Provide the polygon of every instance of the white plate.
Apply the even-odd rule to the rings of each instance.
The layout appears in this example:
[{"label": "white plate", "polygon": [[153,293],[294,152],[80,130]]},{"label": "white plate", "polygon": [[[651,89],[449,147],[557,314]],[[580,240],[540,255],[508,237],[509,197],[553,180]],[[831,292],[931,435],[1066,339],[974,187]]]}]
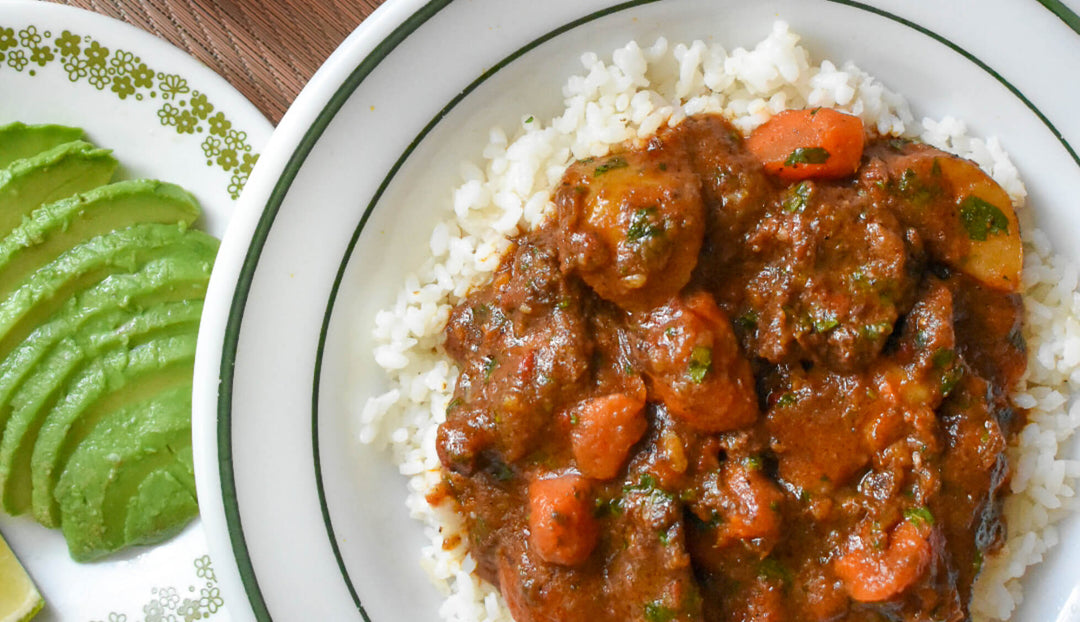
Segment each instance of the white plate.
[{"label": "white plate", "polygon": [[[373,313],[391,303],[406,273],[420,265],[439,202],[448,201],[460,159],[477,155],[492,125],[513,126],[525,114],[550,115],[561,109],[561,85],[588,48],[604,54],[632,38],[651,43],[661,33],[674,42],[709,37],[729,49],[765,38],[775,18],[785,19],[817,58],[850,59],[909,97],[917,115],[963,117],[974,135],[998,135],[1020,169],[1041,227],[1051,232],[1058,249],[1078,259],[1080,162],[1068,144],[1080,145],[1080,83],[1073,79],[1080,62],[1080,36],[1067,23],[1080,24],[1063,6],[1010,0],[874,1],[868,5],[845,0],[642,0],[619,4],[606,0],[472,0],[468,2],[390,0],[341,46],[312,80],[279,126],[251,180],[224,245],[208,299],[214,321],[202,344],[224,344],[222,352],[200,351],[196,376],[196,461],[206,517],[224,588],[246,595],[251,610],[232,612],[241,619],[434,621],[440,597],[417,565],[424,536],[403,505],[406,483],[382,454],[356,444],[348,400],[380,391],[380,375],[367,356],[351,362],[349,354],[369,348]],[[1028,597],[1017,620],[1073,619],[1071,597],[1080,575],[1073,561],[1080,553],[1080,520],[1062,526],[1062,543],[1026,583]],[[349,379],[350,363],[365,373]]]},{"label": "white plate", "polygon": [[[97,14],[44,2],[0,1],[0,122],[59,123],[84,127],[93,143],[113,149],[125,177],[150,177],[178,183],[195,194],[205,210],[200,226],[221,238],[255,158],[273,131],[269,122],[227,82],[183,52],[141,30]],[[49,604],[39,620],[105,620],[112,622],[141,619],[227,619],[201,521],[196,521],[179,536],[158,547],[135,550],[97,563],[80,565],[70,559],[62,536],[26,519],[1,516],[0,530],[32,574]]]}]

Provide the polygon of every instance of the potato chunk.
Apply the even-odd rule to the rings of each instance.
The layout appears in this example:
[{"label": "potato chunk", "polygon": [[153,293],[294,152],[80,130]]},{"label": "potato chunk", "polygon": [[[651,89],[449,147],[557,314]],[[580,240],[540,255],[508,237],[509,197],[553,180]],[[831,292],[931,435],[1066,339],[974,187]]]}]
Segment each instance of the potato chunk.
[{"label": "potato chunk", "polygon": [[704,233],[704,209],[699,186],[681,142],[673,139],[667,143],[655,139],[647,150],[616,153],[606,157],[579,161],[569,167],[555,196],[557,211],[557,242],[564,271],[577,273],[601,297],[627,309],[646,309],[669,299],[685,286],[696,264]]}]

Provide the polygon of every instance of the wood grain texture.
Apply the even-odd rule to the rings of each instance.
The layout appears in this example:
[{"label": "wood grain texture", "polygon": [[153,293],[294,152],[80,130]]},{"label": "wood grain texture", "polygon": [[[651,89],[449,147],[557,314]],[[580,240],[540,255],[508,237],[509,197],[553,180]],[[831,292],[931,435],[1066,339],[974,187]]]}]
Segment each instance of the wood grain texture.
[{"label": "wood grain texture", "polygon": [[166,40],[185,50],[220,74],[255,104],[272,123],[277,123],[293,100],[315,71],[344,38],[384,0],[52,0],[60,3],[91,10],[132,24]]}]

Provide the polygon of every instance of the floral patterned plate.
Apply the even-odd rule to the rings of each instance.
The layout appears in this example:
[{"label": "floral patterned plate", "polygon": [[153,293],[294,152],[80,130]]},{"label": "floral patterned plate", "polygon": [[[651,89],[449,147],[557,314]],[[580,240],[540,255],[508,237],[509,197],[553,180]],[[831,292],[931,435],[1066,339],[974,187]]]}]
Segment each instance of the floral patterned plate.
[{"label": "floral patterned plate", "polygon": [[[114,150],[124,177],[151,177],[178,183],[196,194],[204,209],[203,228],[221,238],[239,193],[273,128],[267,120],[223,79],[178,49],[136,28],[93,13],[45,2],[3,1],[0,10],[0,125],[13,121],[62,123],[84,128],[92,142]],[[179,536],[157,547],[134,550],[95,564],[78,565],[71,560],[60,532],[45,530],[29,519],[0,516],[0,530],[29,570],[47,600],[47,607],[36,620],[67,620],[120,622],[153,621],[228,620],[218,579],[209,556],[202,523],[197,521]]]}]

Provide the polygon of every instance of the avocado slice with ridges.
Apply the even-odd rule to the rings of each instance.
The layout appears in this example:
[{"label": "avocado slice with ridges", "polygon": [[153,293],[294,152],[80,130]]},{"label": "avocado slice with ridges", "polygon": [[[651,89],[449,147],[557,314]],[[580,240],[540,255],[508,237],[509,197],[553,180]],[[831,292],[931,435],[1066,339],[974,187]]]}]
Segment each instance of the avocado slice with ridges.
[{"label": "avocado slice with ridges", "polygon": [[31,157],[15,161],[0,171],[0,236],[5,236],[21,223],[22,219],[39,206],[90,190],[109,182],[118,164],[108,150],[99,149],[84,141],[75,141],[64,144]]},{"label": "avocado slice with ridges", "polygon": [[[17,461],[12,464],[12,477],[29,476],[31,483],[31,503],[35,518],[45,526],[54,527],[59,519],[58,510],[53,501],[55,480],[76,447],[82,442],[105,415],[129,404],[136,403],[180,384],[191,384],[197,332],[197,324],[184,333],[151,341],[128,351],[123,349],[106,355],[90,365],[73,379],[65,396],[45,415],[28,460],[24,462]],[[0,470],[4,467],[4,454],[0,451]]]},{"label": "avocado slice with ridges", "polygon": [[198,516],[199,511],[197,499],[193,489],[194,485],[193,476],[188,477],[185,482],[174,473],[175,467],[150,472],[140,484],[135,494],[130,497],[124,517],[123,534],[124,541],[128,546],[156,544],[169,538],[178,533],[191,520]]},{"label": "avocado slice with ridges", "polygon": [[[131,399],[150,395],[165,387],[190,379],[200,309],[192,307],[172,317],[150,317],[144,334],[132,336],[136,342],[125,346],[128,336],[122,335],[115,339],[111,350],[105,351],[106,344],[78,343],[72,338],[64,339],[11,399],[12,412],[0,441],[0,501],[8,514],[19,515],[32,506],[34,475],[41,481],[49,481],[48,492],[38,499],[43,524],[52,527],[55,520],[47,508],[51,503],[52,464],[67,428],[103,392],[140,380],[140,384],[126,394]],[[142,377],[169,366],[170,375],[155,387]],[[48,469],[46,473],[34,473],[32,463],[39,444],[43,453],[37,457]],[[58,430],[59,421],[65,422],[64,429]],[[75,431],[84,437],[82,428]],[[173,351],[161,352],[171,346]]]},{"label": "avocado slice with ridges", "polygon": [[[135,273],[111,275],[93,287],[70,297],[51,318],[38,327],[5,358],[0,363],[0,442],[11,411],[11,397],[37,368],[38,363],[64,338],[71,337],[77,332],[93,335],[106,335],[114,331],[137,334],[141,332],[140,325],[146,322],[139,317],[157,317],[145,313],[158,306],[172,302],[201,305],[209,278],[211,256],[181,252],[166,255],[150,261]],[[83,342],[87,339],[75,338],[76,343]]]},{"label": "avocado slice with ridges", "polygon": [[143,224],[99,236],[69,250],[52,262],[36,271],[0,305],[0,357],[6,358],[16,346],[26,338],[37,324],[51,316],[74,293],[87,289],[112,274],[131,272],[155,257],[186,250],[196,255],[213,257],[219,241],[204,233],[175,225]]},{"label": "avocado slice with ridges", "polygon": [[111,487],[119,483],[122,488],[137,490],[129,482],[141,482],[149,472],[157,471],[164,462],[183,460],[190,442],[191,383],[160,393],[149,400],[120,409],[103,418],[76,450],[58,480],[55,493],[61,512],[61,526],[71,554],[76,561],[89,561],[121,548],[125,540],[123,530],[108,529],[106,514],[113,514],[116,502],[106,505]]},{"label": "avocado slice with ridges", "polygon": [[84,136],[83,130],[79,128],[48,124],[38,125],[27,125],[21,122],[15,122],[4,126],[0,126],[0,168],[6,167],[14,161],[33,156],[66,143],[82,140]]},{"label": "avocado slice with ridges", "polygon": [[140,223],[191,224],[200,216],[199,204],[192,195],[178,186],[152,180],[131,180],[102,186],[37,208],[18,226],[0,241],[0,299],[4,299],[30,274],[68,249],[99,235]]}]

